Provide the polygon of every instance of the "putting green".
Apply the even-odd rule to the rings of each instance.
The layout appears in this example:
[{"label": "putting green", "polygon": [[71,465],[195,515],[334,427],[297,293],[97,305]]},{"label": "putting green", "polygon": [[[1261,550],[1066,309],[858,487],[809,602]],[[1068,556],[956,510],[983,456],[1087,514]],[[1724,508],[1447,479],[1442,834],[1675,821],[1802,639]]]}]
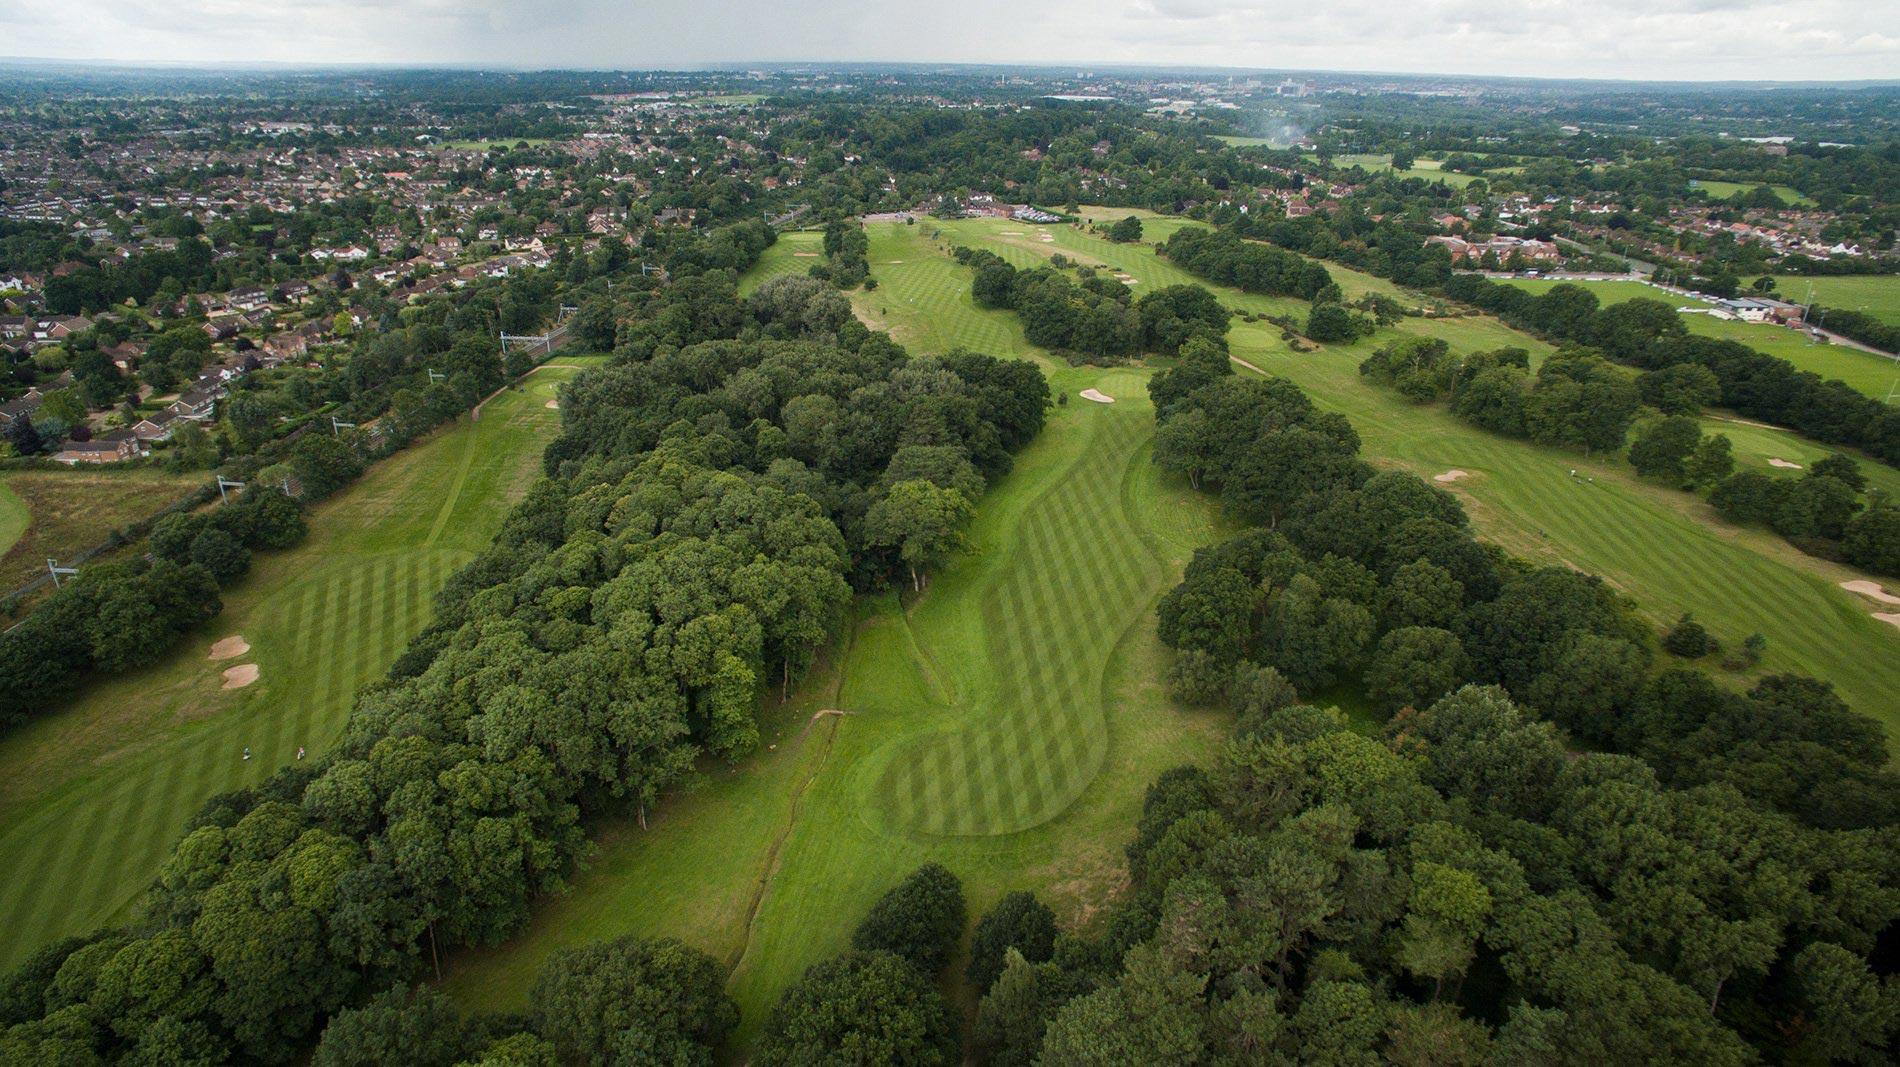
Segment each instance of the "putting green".
[{"label": "putting green", "polygon": [[[484,406],[480,420],[465,419],[373,467],[359,482],[313,509],[307,541],[287,551],[259,554],[252,573],[224,594],[225,610],[156,666],[90,686],[71,705],[0,738],[0,868],[16,874],[0,886],[0,967],[8,966],[47,942],[128,918],[193,812],[217,793],[256,783],[296,759],[299,745],[313,759],[339,736],[357,687],[380,676],[431,616],[431,599],[457,567],[481,550],[538,473],[542,446],[558,431],[558,413],[544,406],[572,370],[548,366]],[[246,640],[249,652],[214,663],[207,655],[212,642],[233,634]],[[222,671],[248,663],[260,668],[256,684],[224,690]]]}]

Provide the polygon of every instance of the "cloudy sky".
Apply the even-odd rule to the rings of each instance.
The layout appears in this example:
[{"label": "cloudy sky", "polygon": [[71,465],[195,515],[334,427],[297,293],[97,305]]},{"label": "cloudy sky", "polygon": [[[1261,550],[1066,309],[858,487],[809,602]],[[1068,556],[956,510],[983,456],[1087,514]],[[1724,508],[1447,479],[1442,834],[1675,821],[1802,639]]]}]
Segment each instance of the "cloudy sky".
[{"label": "cloudy sky", "polygon": [[1900,79],[1900,0],[883,0],[287,0],[0,0],[0,54],[24,57],[179,62],[470,64],[545,67],[681,68],[753,61],[884,61],[1091,64],[1197,64],[1263,68],[1651,79]]}]

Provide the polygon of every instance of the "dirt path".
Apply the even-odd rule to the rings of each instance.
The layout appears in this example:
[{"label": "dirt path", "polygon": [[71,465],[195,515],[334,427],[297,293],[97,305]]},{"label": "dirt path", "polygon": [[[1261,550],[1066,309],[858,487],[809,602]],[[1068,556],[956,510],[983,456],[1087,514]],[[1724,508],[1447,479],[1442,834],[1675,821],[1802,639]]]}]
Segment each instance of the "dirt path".
[{"label": "dirt path", "polygon": [[[781,868],[782,852],[796,825],[803,797],[822,772],[827,763],[838,731],[835,725],[825,736],[816,764],[811,773],[797,785],[791,797],[785,824],[774,838],[768,851],[763,868],[749,901],[743,926],[744,936],[739,946],[728,961],[728,975],[736,972],[754,943],[754,930],[771,883]],[[838,709],[819,709],[808,721],[800,735],[801,740],[821,718],[832,717],[840,719],[849,713]]]}]

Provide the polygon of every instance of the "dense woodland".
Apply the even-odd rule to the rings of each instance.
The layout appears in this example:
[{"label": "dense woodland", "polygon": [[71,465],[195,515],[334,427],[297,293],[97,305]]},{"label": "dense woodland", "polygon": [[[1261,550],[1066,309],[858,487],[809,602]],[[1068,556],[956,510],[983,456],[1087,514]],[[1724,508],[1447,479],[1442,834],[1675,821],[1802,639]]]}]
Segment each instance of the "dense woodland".
[{"label": "dense woodland", "polygon": [[[289,1062],[338,1010],[430,971],[450,946],[493,943],[520,927],[535,896],[557,889],[587,849],[586,820],[609,812],[644,813],[703,756],[737,758],[757,745],[756,703],[766,687],[790,681],[834,630],[853,590],[925,573],[958,544],[970,500],[1040,428],[1049,394],[1034,365],[962,353],[919,359],[853,321],[833,288],[810,279],[783,279],[740,301],[730,271],[713,269],[632,299],[611,365],[579,376],[565,395],[566,432],[547,452],[549,474],[511,515],[492,548],[458,574],[438,599],[437,616],[383,682],[361,693],[338,752],[316,767],[285,768],[261,787],[215,798],[186,830],[137,924],[48,947],[6,984],[0,1062]],[[722,1032],[716,1011],[694,1032],[710,1041]]]}]

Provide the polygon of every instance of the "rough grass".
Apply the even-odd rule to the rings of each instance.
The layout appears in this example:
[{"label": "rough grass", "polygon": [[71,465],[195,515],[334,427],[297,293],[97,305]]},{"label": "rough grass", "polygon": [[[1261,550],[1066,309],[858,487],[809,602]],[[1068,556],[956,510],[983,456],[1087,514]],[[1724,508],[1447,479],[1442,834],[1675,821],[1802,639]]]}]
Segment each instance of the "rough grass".
[{"label": "rough grass", "polygon": [[105,540],[113,530],[146,518],[210,480],[205,472],[179,473],[155,469],[100,470],[77,466],[71,470],[21,471],[4,476],[8,496],[0,499],[0,544],[8,544],[7,532],[25,519],[0,561],[0,590],[9,590],[46,574],[47,557],[67,559]]},{"label": "rough grass", "polygon": [[[1836,379],[1869,396],[1884,399],[1900,377],[1900,360],[1846,346],[1811,341],[1805,332],[1774,324],[1723,320],[1702,314],[1682,315],[1686,328],[1694,334],[1736,341],[1829,379]],[[1503,282],[1540,294],[1558,284],[1578,284],[1594,292],[1605,306],[1637,298],[1660,300],[1677,307],[1709,307],[1709,303],[1661,290],[1638,281],[1567,281],[1547,279],[1508,279]],[[1805,296],[1805,289],[1795,290],[1798,280],[1787,280],[1787,297],[1797,300]],[[1900,304],[1900,283],[1894,290],[1896,302]],[[1880,279],[1839,279],[1845,281],[1863,281]],[[1899,284],[1900,279],[1884,279]]]},{"label": "rough grass", "polygon": [[[287,551],[260,554],[250,576],[224,592],[225,610],[154,667],[93,685],[68,707],[0,738],[0,869],[16,874],[0,885],[0,968],[52,940],[128,917],[188,818],[210,795],[258,782],[294,760],[299,745],[314,759],[339,736],[356,687],[381,675],[431,615],[431,599],[453,570],[483,548],[538,472],[542,446],[558,430],[558,413],[544,406],[571,371],[550,366],[486,405],[478,422],[465,419],[369,470],[361,481],[314,509],[307,541]],[[260,666],[260,680],[246,689],[221,690],[221,670],[243,662]],[[206,659],[210,644],[227,635],[243,635],[252,651],[216,664]]]},{"label": "rough grass", "polygon": [[0,556],[10,550],[25,532],[30,521],[30,509],[24,500],[4,481],[0,481]]}]

